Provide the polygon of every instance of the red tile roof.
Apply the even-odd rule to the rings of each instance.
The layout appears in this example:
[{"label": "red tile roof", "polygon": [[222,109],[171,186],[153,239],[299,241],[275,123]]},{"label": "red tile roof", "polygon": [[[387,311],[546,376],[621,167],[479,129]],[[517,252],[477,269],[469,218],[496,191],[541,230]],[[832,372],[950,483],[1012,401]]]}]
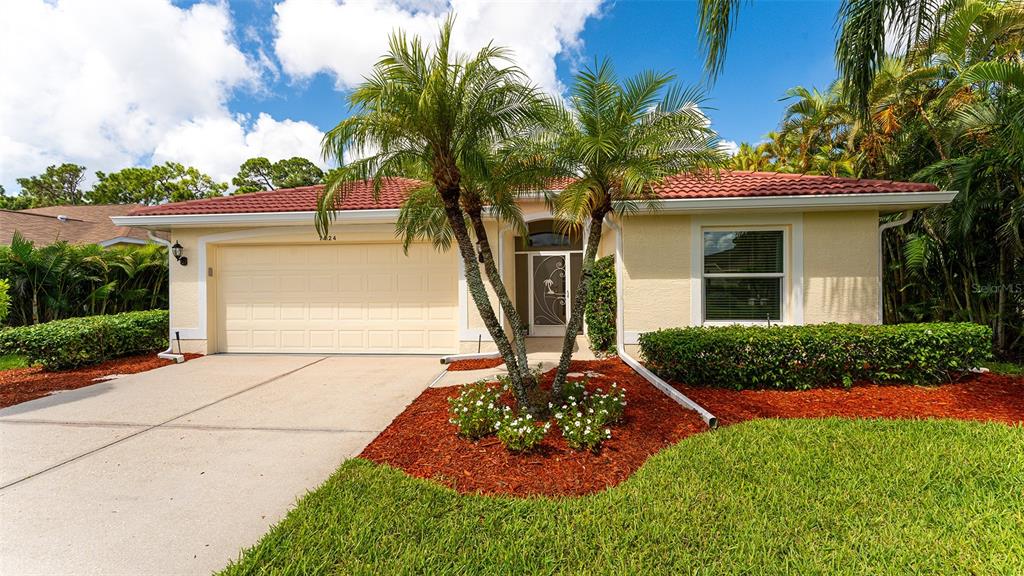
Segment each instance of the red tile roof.
[{"label": "red tile roof", "polygon": [[[917,192],[938,191],[937,187],[930,184],[778,173],[727,171],[718,176],[680,175],[668,178],[656,188],[656,193],[663,199],[779,196]],[[141,208],[132,212],[131,216],[315,211],[322,185],[188,201]],[[344,210],[388,209],[398,208],[411,190],[420,185],[420,181],[401,178],[393,178],[384,180],[378,199],[374,201],[371,182],[356,182],[339,209]],[[557,190],[569,184],[571,180],[561,179],[552,187]]]}]

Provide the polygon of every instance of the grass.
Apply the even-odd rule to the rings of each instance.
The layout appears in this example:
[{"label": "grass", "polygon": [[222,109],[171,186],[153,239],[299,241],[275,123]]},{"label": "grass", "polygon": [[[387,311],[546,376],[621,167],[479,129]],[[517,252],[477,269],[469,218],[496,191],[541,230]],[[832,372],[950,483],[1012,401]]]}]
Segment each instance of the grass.
[{"label": "grass", "polygon": [[1024,365],[1010,362],[1002,362],[992,361],[984,364],[984,366],[994,373],[1018,376],[1020,375],[1024,375]]},{"label": "grass", "polygon": [[824,419],[754,421],[691,437],[655,456],[627,482],[597,495],[562,500],[465,496],[387,467],[356,459],[345,462],[323,486],[305,496],[281,523],[225,570],[223,574],[506,574],[510,573],[573,574],[735,574],[1024,573],[1024,427],[942,420],[910,421]]},{"label": "grass", "polygon": [[28,367],[28,362],[25,357],[17,355],[0,355],[0,371],[5,370]]}]

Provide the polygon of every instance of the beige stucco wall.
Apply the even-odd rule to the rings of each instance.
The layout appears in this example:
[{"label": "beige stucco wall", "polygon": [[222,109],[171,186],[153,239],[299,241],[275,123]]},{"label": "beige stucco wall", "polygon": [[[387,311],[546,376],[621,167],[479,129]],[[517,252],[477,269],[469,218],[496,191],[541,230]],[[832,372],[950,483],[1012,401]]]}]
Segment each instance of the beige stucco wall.
[{"label": "beige stucco wall", "polygon": [[652,330],[690,324],[691,231],[691,217],[686,215],[629,216],[623,220],[623,285],[625,332]]},{"label": "beige stucco wall", "polygon": [[[797,222],[802,232],[802,253],[803,323],[838,322],[877,323],[878,311],[878,213],[874,211],[852,212],[817,212],[757,217],[762,223],[792,226]],[[691,282],[699,282],[699,275],[693,272],[691,249],[693,226],[720,225],[731,216],[656,215],[626,217],[622,222],[624,233],[623,251],[625,327],[627,335],[643,331],[691,324]],[[186,337],[200,326],[200,281],[211,266],[216,274],[217,243],[211,242],[207,249],[207,266],[202,267],[198,253],[200,237],[238,231],[242,228],[186,228],[171,230],[171,242],[181,242],[190,264],[185,268],[172,261],[170,269],[171,327],[184,331],[182,346],[186,352],[209,352],[216,349],[216,341]],[[394,242],[394,229],[392,224],[336,225],[333,231],[339,242]],[[231,239],[230,243],[319,243],[311,225],[291,228],[268,228],[261,236]],[[476,332],[487,333],[471,297],[465,294],[467,332],[458,345],[463,352],[477,350]],[[504,282],[515,302],[514,231],[503,230]],[[214,281],[207,289],[207,332],[212,339],[216,331]],[[615,232],[606,226],[599,256],[615,253]],[[547,215],[543,202],[527,202],[523,210],[529,220]],[[492,247],[497,250],[497,224],[487,224]],[[789,261],[801,253],[788,244]],[[787,300],[793,298],[792,286],[787,286]],[[483,350],[493,349],[493,343],[483,342]],[[742,215],[736,215],[737,222],[749,224]],[[456,273],[458,256],[453,252]]]},{"label": "beige stucco wall", "polygon": [[879,289],[878,266],[879,253],[878,212],[808,212],[804,216],[804,322],[809,324],[827,322],[878,323]]}]

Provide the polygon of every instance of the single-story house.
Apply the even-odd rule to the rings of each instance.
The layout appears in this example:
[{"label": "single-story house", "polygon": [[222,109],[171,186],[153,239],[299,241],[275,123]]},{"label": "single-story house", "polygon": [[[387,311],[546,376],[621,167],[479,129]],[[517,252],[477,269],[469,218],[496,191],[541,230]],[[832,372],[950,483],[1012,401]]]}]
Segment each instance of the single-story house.
[{"label": "single-story house", "polygon": [[105,247],[148,244],[149,240],[146,229],[112,224],[111,217],[125,216],[139,207],[134,204],[115,204],[111,205],[64,205],[18,210],[0,210],[0,245],[10,245],[15,232],[20,232],[22,236],[39,246],[51,244],[58,241],[65,241],[72,244],[99,244]]},{"label": "single-story house", "polygon": [[[164,231],[181,247],[181,261],[170,264],[170,330],[179,334],[185,352],[404,353],[444,354],[476,351],[480,340],[488,350],[489,336],[471,300],[456,251],[437,252],[428,244],[413,244],[405,254],[393,228],[399,207],[416,180],[389,179],[375,203],[370,183],[358,183],[341,206],[328,240],[321,240],[312,228],[319,187],[306,187],[145,207],[112,219],[116,225]],[[726,172],[718,178],[672,177],[657,187],[657,209],[630,215],[606,227],[599,255],[620,254],[625,345],[634,347],[640,333],[661,328],[732,322],[798,324],[830,322],[880,323],[880,218],[885,215],[947,203],[957,194],[925,184],[770,173]],[[540,195],[521,199],[528,235],[491,221],[488,233],[506,283],[532,336],[563,335],[573,287],[579,278],[583,240],[560,233]]]}]

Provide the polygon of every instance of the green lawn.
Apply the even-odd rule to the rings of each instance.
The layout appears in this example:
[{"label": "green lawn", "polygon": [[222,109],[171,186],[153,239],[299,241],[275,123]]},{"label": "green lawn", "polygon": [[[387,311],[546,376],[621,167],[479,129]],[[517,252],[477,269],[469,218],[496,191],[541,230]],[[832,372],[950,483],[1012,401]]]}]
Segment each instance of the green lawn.
[{"label": "green lawn", "polygon": [[994,373],[1012,375],[1024,375],[1024,365],[1008,362],[1000,362],[992,361],[984,364],[984,366]]},{"label": "green lawn", "polygon": [[23,368],[28,366],[27,358],[17,355],[0,355],[0,371],[18,368]]},{"label": "green lawn", "polygon": [[655,456],[629,481],[602,494],[561,500],[463,496],[432,483],[408,477],[396,470],[357,459],[345,463],[324,485],[301,500],[296,509],[224,574],[506,574],[510,573],[621,574],[939,573],[1024,574],[1024,427],[950,421],[826,420],[751,421],[691,437]]}]

